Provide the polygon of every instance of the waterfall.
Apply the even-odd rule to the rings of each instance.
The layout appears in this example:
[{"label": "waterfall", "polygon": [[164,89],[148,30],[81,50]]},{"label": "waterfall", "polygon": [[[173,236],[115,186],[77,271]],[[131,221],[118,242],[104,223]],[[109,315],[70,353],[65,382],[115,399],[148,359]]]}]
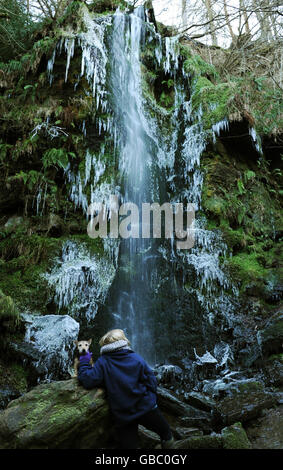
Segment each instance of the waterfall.
[{"label": "waterfall", "polygon": [[[93,202],[107,203],[111,194],[117,195],[123,203],[133,203],[140,209],[142,203],[163,202],[193,204],[198,214],[194,227],[195,245],[191,250],[176,250],[175,240],[145,239],[141,237],[141,219],[138,227],[131,227],[128,238],[121,239],[118,267],[115,277],[112,269],[100,304],[106,300],[111,328],[123,328],[131,340],[133,348],[151,363],[170,356],[172,335],[181,333],[184,327],[181,320],[172,333],[169,328],[177,317],[167,318],[161,315],[161,325],[156,318],[156,306],[161,296],[170,288],[177,299],[180,292],[190,300],[190,313],[203,329],[203,342],[206,343],[206,324],[212,325],[218,315],[229,324],[233,315],[233,304],[232,297],[238,294],[226,275],[220,258],[227,256],[227,248],[221,237],[220,232],[207,230],[205,217],[201,212],[201,199],[203,180],[201,157],[209,141],[214,142],[220,131],[228,126],[227,119],[215,124],[209,132],[202,127],[202,109],[192,112],[192,99],[194,84],[189,75],[185,73],[180,56],[178,37],[162,39],[147,20],[143,7],[138,7],[131,13],[122,13],[118,9],[114,15],[91,16],[87,8],[83,8],[85,31],[60,39],[48,64],[48,72],[51,85],[56,54],[67,53],[65,79],[67,81],[74,51],[81,48],[81,72],[75,87],[83,76],[88,81],[93,101],[93,125],[101,136],[103,132],[107,137],[98,150],[86,150],[83,170],[68,166],[65,170],[66,181],[70,189],[69,196],[75,207],[82,209],[87,216],[87,207]],[[77,245],[67,244],[63,256],[49,277],[50,284],[57,285],[55,299],[60,307],[72,305],[73,299],[79,299],[87,318],[95,318],[89,311],[97,313],[98,303],[91,300],[97,276],[103,280],[103,265],[98,265],[97,260],[81,255]],[[142,53],[151,44],[152,60],[161,77],[173,82],[174,97],[173,110],[162,108],[153,97],[146,96],[144,91]],[[118,163],[117,174],[109,181],[104,179],[107,163],[105,155],[110,148]],[[117,262],[117,242],[111,245],[109,238],[104,240],[104,247],[114,250]],[[166,328],[166,341],[160,337],[157,347],[156,342],[161,327]],[[176,271],[183,271],[184,285],[175,276]],[[84,120],[81,132],[88,139],[88,131]],[[112,282],[111,298],[105,296]],[[197,302],[198,312],[192,311]],[[134,235],[135,229],[139,229],[138,236]],[[201,317],[196,319],[201,310]]]},{"label": "waterfall", "polygon": [[[141,214],[141,206],[143,202],[152,202],[151,188],[156,186],[152,172],[152,165],[158,149],[155,145],[148,131],[148,122],[144,112],[141,82],[141,69],[140,52],[146,25],[144,13],[144,9],[140,7],[131,14],[127,16],[117,11],[114,16],[111,43],[111,56],[110,91],[114,117],[117,127],[117,136],[116,145],[119,150],[119,164],[121,173],[123,177],[123,203],[135,203]],[[112,305],[114,319],[113,327],[123,328],[130,337],[133,348],[151,361],[155,354],[152,328],[150,328],[150,293],[151,275],[155,258],[152,243],[147,239],[141,238],[141,221],[139,217],[138,238],[132,237],[122,240],[121,245],[120,269],[123,281],[120,286],[116,301]],[[131,227],[132,232],[136,227]]]}]

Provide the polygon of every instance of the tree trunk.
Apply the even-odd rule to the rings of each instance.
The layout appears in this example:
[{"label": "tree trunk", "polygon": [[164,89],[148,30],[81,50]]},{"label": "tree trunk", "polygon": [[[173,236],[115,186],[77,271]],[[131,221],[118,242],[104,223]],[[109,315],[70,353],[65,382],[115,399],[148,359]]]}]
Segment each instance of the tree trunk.
[{"label": "tree trunk", "polygon": [[212,4],[211,0],[205,0],[206,12],[209,22],[209,32],[211,36],[213,45],[216,46],[218,45],[217,36],[214,30],[215,30],[214,14],[212,8]]}]

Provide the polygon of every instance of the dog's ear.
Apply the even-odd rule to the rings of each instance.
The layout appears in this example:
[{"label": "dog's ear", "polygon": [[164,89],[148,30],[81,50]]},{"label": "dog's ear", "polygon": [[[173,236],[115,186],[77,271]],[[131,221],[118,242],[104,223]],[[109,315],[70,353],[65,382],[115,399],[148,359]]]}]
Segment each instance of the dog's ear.
[{"label": "dog's ear", "polygon": [[73,341],[73,342],[76,347],[78,345],[78,341],[76,340]]},{"label": "dog's ear", "polygon": [[89,345],[91,344],[92,340],[93,339],[89,339],[88,341]]}]

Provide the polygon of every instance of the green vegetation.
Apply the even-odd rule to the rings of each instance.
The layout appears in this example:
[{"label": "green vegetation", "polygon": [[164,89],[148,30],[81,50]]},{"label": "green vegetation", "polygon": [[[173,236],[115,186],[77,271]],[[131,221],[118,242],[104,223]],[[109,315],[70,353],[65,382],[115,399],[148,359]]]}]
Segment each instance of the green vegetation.
[{"label": "green vegetation", "polygon": [[0,62],[7,62],[12,60],[10,59],[15,59],[19,54],[23,54],[32,46],[32,33],[39,27],[31,21],[24,4],[19,0],[0,0]]},{"label": "green vegetation", "polygon": [[19,321],[19,313],[17,308],[14,303],[13,299],[9,296],[5,295],[4,294],[1,289],[0,292],[0,324],[4,322],[5,322],[6,326],[8,325],[9,329],[11,329],[18,325]]},{"label": "green vegetation", "polygon": [[246,433],[240,422],[239,422],[223,429],[221,434],[223,441],[223,449],[251,449],[251,443],[250,443]]},{"label": "green vegetation", "polygon": [[203,113],[203,123],[205,128],[210,129],[215,124],[228,117],[229,108],[235,95],[235,84],[231,83],[222,83],[214,84],[205,77],[199,76],[194,83],[193,87],[193,96],[192,100],[193,108],[196,112],[201,105]]},{"label": "green vegetation", "polygon": [[[213,125],[225,118],[233,120],[247,119],[250,125],[254,126],[259,134],[275,134],[283,128],[283,114],[282,91],[276,82],[272,80],[265,70],[253,72],[249,70],[244,74],[238,74],[233,70],[229,72],[222,70],[220,59],[216,60],[217,65],[208,62],[189,46],[182,44],[180,48],[180,52],[184,58],[184,68],[186,72],[190,74],[193,87],[193,94],[192,101],[194,110],[198,111],[199,107],[202,106],[204,127],[209,130]],[[228,61],[229,51],[218,52],[224,54],[223,62]]]},{"label": "green vegetation", "polygon": [[59,148],[60,149],[52,148],[46,151],[43,156],[42,159],[44,169],[49,168],[47,167],[53,166],[64,169],[66,168],[69,162],[69,158],[73,158],[77,156],[72,152],[67,152],[65,149]]},{"label": "green vegetation", "polygon": [[[94,108],[92,92],[84,76],[79,78],[82,57],[75,52],[70,64],[67,83],[65,82],[66,54],[57,54],[53,70],[53,84],[49,85],[47,64],[60,37],[81,32],[84,27],[81,14],[87,7],[95,16],[115,11],[118,5],[126,6],[124,1],[102,0],[88,6],[78,1],[70,2],[63,15],[43,24],[38,34],[25,43],[24,50],[14,53],[10,62],[0,53],[0,78],[2,93],[0,98],[1,128],[0,155],[1,182],[9,195],[2,201],[6,212],[1,222],[0,243],[1,267],[0,286],[5,296],[11,297],[16,305],[30,306],[47,314],[48,291],[40,274],[48,269],[50,261],[59,250],[64,239],[71,236],[82,240],[87,239],[95,253],[104,253],[101,241],[91,241],[85,236],[87,223],[81,211],[76,209],[68,197],[73,185],[65,180],[64,171],[67,166],[84,181],[87,150],[96,155],[105,168],[100,176],[99,183],[123,182],[118,173],[117,159],[109,133],[103,131],[99,134],[95,121],[107,123],[109,116],[105,110]],[[282,190],[279,185],[282,174],[280,164],[270,167],[264,159],[251,162],[244,146],[234,152],[217,142],[216,146],[210,145],[202,157],[202,169],[204,177],[202,200],[202,210],[207,218],[208,228],[221,231],[232,256],[226,263],[227,270],[242,287],[243,294],[251,283],[263,289],[268,281],[279,277],[280,243],[275,243],[274,234],[282,231],[282,217],[280,213]],[[280,95],[275,85],[271,87],[269,77],[251,72],[244,74],[224,73],[219,62],[205,57],[204,48],[179,44],[182,64],[189,77],[186,100],[192,95],[193,112],[202,107],[203,123],[206,130],[225,118],[239,121],[246,120],[247,127],[253,125],[261,136],[277,133],[281,126]],[[165,134],[174,110],[175,95],[173,77],[164,72],[163,63],[157,64],[155,53],[156,42],[151,41],[141,50],[142,68],[142,85],[148,113],[160,120]],[[24,215],[26,223],[19,228],[4,228],[7,218],[17,212]],[[50,228],[50,213],[58,218],[59,229]],[[40,207],[40,215],[35,216],[35,207],[40,195],[45,198]],[[51,127],[64,130],[53,137],[48,133]],[[17,193],[17,208],[11,193]],[[86,139],[82,131],[83,124],[88,132]],[[89,184],[84,191],[90,197]],[[229,52],[218,51],[226,57]],[[38,299],[41,290],[45,294]]]}]

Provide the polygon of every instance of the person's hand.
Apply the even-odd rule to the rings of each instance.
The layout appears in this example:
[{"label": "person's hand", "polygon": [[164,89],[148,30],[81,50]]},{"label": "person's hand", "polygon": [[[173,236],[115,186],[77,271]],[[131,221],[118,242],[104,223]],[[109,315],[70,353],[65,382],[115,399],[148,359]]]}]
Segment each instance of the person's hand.
[{"label": "person's hand", "polygon": [[88,351],[85,355],[81,355],[79,358],[80,362],[80,364],[87,363],[89,363],[90,362],[92,357],[92,353]]}]

